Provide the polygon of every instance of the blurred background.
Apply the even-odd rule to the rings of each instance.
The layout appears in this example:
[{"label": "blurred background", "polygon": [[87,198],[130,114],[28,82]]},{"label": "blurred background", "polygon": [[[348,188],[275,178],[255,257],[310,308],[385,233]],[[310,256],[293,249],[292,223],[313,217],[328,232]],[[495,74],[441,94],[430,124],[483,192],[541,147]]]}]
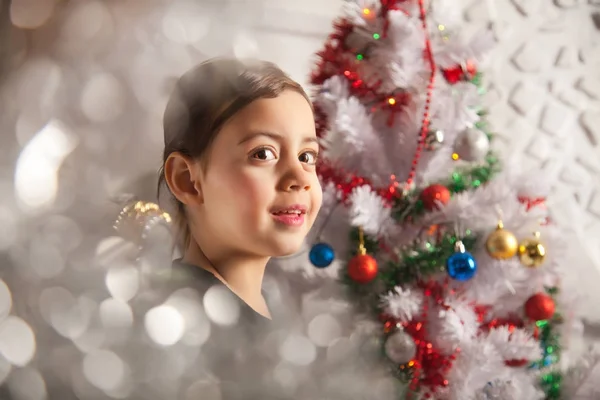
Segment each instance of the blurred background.
[{"label": "blurred background", "polygon": [[[162,112],[175,78],[203,59],[221,55],[254,56],[275,62],[304,84],[343,0],[102,0],[0,0],[0,278],[0,318],[14,318],[0,328],[0,382],[8,377],[12,368],[30,360],[44,337],[44,327],[33,327],[31,308],[52,314],[42,304],[66,294],[42,290],[56,285],[88,287],[91,294],[106,278],[101,265],[124,251],[117,242],[106,239],[114,235],[112,225],[125,200],[134,196],[144,200],[155,201],[156,173],[160,165],[162,146]],[[489,120],[499,134],[495,144],[503,154],[525,154],[528,168],[540,169],[553,178],[554,186],[547,203],[556,222],[564,226],[564,239],[571,248],[570,277],[578,286],[588,339],[600,338],[600,230],[600,0],[457,0],[455,12],[461,15],[467,32],[491,26],[498,42],[484,71],[490,84],[486,102],[490,112]],[[29,372],[16,378],[33,386],[40,380]]]}]

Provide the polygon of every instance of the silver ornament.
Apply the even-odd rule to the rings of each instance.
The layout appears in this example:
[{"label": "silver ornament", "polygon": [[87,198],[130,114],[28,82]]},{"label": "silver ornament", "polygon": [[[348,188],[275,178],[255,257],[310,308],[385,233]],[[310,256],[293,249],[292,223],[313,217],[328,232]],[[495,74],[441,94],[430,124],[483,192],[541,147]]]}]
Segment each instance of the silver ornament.
[{"label": "silver ornament", "polygon": [[477,128],[468,128],[459,134],[454,144],[454,152],[463,160],[470,162],[483,161],[488,153],[490,146],[490,142],[486,134]]},{"label": "silver ornament", "polygon": [[385,353],[389,359],[398,364],[405,364],[412,360],[416,353],[416,346],[412,337],[401,329],[398,329],[388,336],[384,345]]},{"label": "silver ornament", "polygon": [[425,148],[429,151],[433,151],[439,149],[444,141],[444,131],[437,129],[439,130],[429,131],[427,134],[425,141]]}]

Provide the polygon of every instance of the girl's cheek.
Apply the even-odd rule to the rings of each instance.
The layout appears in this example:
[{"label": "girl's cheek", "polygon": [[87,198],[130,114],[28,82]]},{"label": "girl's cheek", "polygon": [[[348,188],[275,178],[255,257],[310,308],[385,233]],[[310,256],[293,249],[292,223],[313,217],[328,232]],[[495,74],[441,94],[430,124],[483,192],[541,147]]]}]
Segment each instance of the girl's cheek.
[{"label": "girl's cheek", "polygon": [[236,182],[235,187],[232,194],[238,197],[238,201],[245,203],[252,203],[254,204],[266,201],[269,195],[269,181],[265,179],[261,179],[253,176],[241,176]]},{"label": "girl's cheek", "polygon": [[249,180],[247,175],[240,171],[232,170],[225,170],[216,180],[215,184],[219,185],[226,189],[233,194],[239,193],[248,189]]}]

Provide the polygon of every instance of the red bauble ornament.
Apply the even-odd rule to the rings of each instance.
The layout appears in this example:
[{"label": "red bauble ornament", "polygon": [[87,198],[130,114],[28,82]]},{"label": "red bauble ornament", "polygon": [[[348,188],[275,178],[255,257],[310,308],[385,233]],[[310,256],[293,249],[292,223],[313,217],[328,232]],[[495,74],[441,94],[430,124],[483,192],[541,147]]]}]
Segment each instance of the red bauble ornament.
[{"label": "red bauble ornament", "polygon": [[434,210],[438,208],[438,202],[443,204],[447,204],[450,199],[450,191],[445,186],[438,184],[433,184],[424,189],[421,193],[420,199],[423,203],[425,208],[430,211]]},{"label": "red bauble ornament", "polygon": [[529,298],[526,302],[524,306],[526,316],[532,320],[537,321],[550,319],[554,315],[555,311],[555,304],[553,300],[550,296],[543,293],[537,293]]},{"label": "red bauble ornament", "polygon": [[365,284],[370,282],[376,277],[378,269],[377,262],[373,257],[367,254],[358,254],[351,259],[348,264],[348,274],[352,280],[358,283]]}]

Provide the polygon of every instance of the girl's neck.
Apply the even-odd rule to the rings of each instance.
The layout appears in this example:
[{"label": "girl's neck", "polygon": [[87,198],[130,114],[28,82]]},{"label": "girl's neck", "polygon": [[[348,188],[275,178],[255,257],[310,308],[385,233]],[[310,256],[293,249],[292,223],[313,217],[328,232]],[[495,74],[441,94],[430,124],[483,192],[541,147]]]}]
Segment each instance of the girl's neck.
[{"label": "girl's neck", "polygon": [[[267,257],[252,257],[233,254],[231,251],[222,251],[220,255],[218,251],[211,251],[205,252],[201,248],[193,239],[183,255],[183,261],[190,264],[196,265],[210,272],[233,292],[258,313],[270,319],[269,312],[261,292],[265,268],[269,258]],[[216,249],[214,246],[207,245],[206,248]]]}]

